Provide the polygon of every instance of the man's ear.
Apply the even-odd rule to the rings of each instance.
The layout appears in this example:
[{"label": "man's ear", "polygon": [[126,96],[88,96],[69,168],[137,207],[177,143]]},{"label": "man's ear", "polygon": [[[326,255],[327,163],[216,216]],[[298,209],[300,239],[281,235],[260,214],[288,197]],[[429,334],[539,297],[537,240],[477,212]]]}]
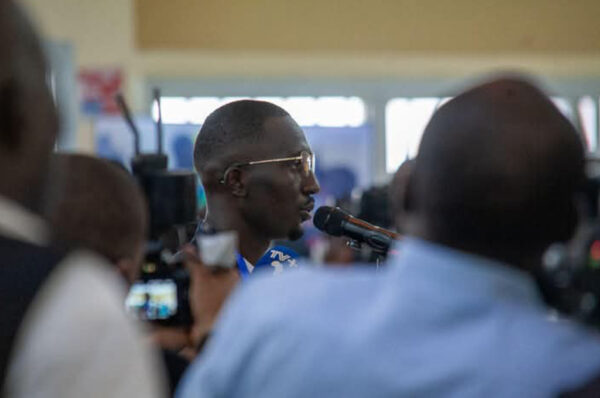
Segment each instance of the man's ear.
[{"label": "man's ear", "polygon": [[225,177],[224,184],[234,196],[239,197],[246,197],[247,193],[245,178],[245,174],[242,169],[238,168],[231,168]]}]

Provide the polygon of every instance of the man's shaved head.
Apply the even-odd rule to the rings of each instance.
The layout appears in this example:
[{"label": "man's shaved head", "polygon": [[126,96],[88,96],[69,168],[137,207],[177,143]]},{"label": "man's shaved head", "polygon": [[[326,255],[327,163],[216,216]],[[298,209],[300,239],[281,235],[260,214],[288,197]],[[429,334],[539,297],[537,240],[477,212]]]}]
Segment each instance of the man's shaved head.
[{"label": "man's shaved head", "polygon": [[238,159],[232,159],[238,151],[241,143],[255,143],[260,142],[261,135],[265,121],[272,117],[284,117],[289,115],[285,110],[274,104],[268,102],[252,100],[239,100],[222,106],[209,115],[205,121],[196,139],[194,150],[194,162],[197,172],[202,175],[206,165],[211,162],[218,162],[223,159],[224,164],[233,161],[241,161]]},{"label": "man's shaved head", "polygon": [[500,79],[478,86],[458,96],[444,105],[434,114],[424,133],[411,182],[411,203],[425,229],[428,238],[451,246],[470,249],[485,247],[528,247],[534,250],[541,250],[553,241],[564,241],[570,237],[576,222],[574,196],[584,180],[584,156],[582,144],[574,128],[547,97],[535,86],[525,81],[516,79]]}]

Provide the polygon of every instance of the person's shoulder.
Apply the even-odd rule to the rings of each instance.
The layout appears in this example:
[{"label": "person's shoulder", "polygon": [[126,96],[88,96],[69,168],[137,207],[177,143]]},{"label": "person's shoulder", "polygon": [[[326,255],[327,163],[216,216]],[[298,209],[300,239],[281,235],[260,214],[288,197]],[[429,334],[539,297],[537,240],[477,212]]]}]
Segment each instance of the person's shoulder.
[{"label": "person's shoulder", "polygon": [[349,308],[357,309],[369,302],[368,298],[377,292],[381,276],[377,274],[374,268],[367,265],[357,265],[350,268],[334,267],[317,267],[305,264],[296,270],[278,275],[262,275],[251,278],[239,291],[239,302],[249,304],[253,307],[253,318],[259,316],[266,318],[278,319],[284,322],[293,322],[297,319],[301,322],[313,320],[317,318],[329,318]]},{"label": "person's shoulder", "polygon": [[589,326],[567,319],[552,319],[550,318],[545,320],[551,329],[549,342],[553,342],[556,347],[564,348],[565,352],[565,358],[571,358],[574,365],[580,357],[591,356],[595,359],[593,361],[600,370],[600,333]]},{"label": "person's shoulder", "polygon": [[242,380],[236,380],[235,384],[251,391],[256,388],[264,392],[264,387],[257,387],[255,381],[263,378],[265,373],[275,369],[290,381],[309,371],[324,352],[328,352],[327,356],[333,359],[342,357],[345,345],[338,343],[341,335],[353,336],[356,331],[347,325],[361,324],[355,317],[363,317],[381,279],[373,268],[328,269],[305,264],[297,269],[277,275],[265,274],[252,276],[237,289],[229,299],[203,354],[203,361],[197,361],[189,375],[186,390],[192,396],[197,396],[198,389],[211,388],[218,384],[222,388],[231,384],[231,369],[245,369]]},{"label": "person's shoulder", "polygon": [[335,266],[318,266],[308,263],[303,263],[299,268],[274,276],[262,275],[250,279],[250,283],[247,284],[249,290],[256,290],[272,292],[276,294],[282,294],[289,296],[296,294],[307,296],[306,288],[310,287],[312,296],[322,294],[334,294],[346,291],[345,287],[349,285],[356,287],[364,286],[365,288],[378,277],[375,269],[367,264],[355,264],[349,267]]},{"label": "person's shoulder", "polygon": [[571,319],[564,317],[557,313],[541,311],[521,312],[520,321],[522,327],[537,332],[533,335],[528,337],[536,342],[541,346],[551,346],[557,349],[566,348],[570,351],[579,347],[594,350],[600,353],[600,333],[589,326]]},{"label": "person's shoulder", "polygon": [[[123,302],[125,295],[125,287],[124,283],[101,257],[85,251],[78,251],[65,255],[48,278],[36,296],[24,321],[24,328],[28,334],[33,334],[35,340],[51,343],[51,339],[59,340],[68,345],[68,340],[62,341],[63,336],[77,337],[84,339],[92,335],[97,335],[111,328],[117,328],[123,330],[127,335],[130,323],[123,310]],[[87,330],[89,334],[85,337],[81,330]]]},{"label": "person's shoulder", "polygon": [[[144,396],[158,396],[162,390],[161,379],[155,369],[158,364],[148,348],[142,344],[138,328],[127,317],[123,309],[124,283],[101,257],[85,252],[74,252],[65,256],[43,285],[41,290],[36,296],[26,316],[18,341],[9,377],[9,383],[18,393],[14,396],[40,396],[33,391],[41,391],[54,396],[81,395],[82,391],[91,389],[106,392],[105,396],[132,396],[138,393]],[[78,372],[77,381],[72,380],[72,372]]]},{"label": "person's shoulder", "polygon": [[49,279],[42,294],[50,295],[59,300],[64,300],[68,301],[66,308],[80,308],[84,311],[83,305],[93,305],[95,318],[108,311],[112,313],[116,309],[121,310],[126,288],[124,283],[104,259],[95,254],[85,251],[75,251],[65,256]]},{"label": "person's shoulder", "polygon": [[76,356],[83,352],[92,353],[95,348],[84,343],[95,340],[96,345],[101,345],[100,340],[114,337],[115,332],[119,334],[115,341],[131,342],[137,339],[140,332],[135,324],[125,314],[123,306],[126,290],[125,284],[103,258],[87,251],[77,251],[66,255],[49,277],[36,296],[24,321],[25,340],[34,341],[40,351],[48,351],[40,346],[71,347],[66,351]]},{"label": "person's shoulder", "polygon": [[512,326],[507,332],[506,336],[510,341],[512,349],[507,354],[506,361],[515,364],[512,368],[514,379],[524,383],[534,383],[540,380],[545,380],[545,386],[557,392],[571,389],[580,385],[595,375],[600,373],[600,333],[580,323],[567,319],[555,316],[550,316],[542,311],[522,311],[519,315],[512,319]]}]

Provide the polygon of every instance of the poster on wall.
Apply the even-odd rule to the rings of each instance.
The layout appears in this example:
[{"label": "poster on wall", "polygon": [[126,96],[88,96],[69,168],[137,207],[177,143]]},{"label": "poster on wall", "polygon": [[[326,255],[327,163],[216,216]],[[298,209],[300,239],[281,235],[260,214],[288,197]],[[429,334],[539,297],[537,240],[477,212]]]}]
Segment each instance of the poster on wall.
[{"label": "poster on wall", "polygon": [[[96,152],[99,156],[116,161],[128,168],[134,153],[133,134],[121,116],[104,116],[96,119],[94,124],[95,146]],[[169,160],[168,169],[178,169],[193,170],[193,145],[195,137],[199,129],[199,125],[189,124],[175,125],[166,123],[163,127],[163,149]],[[156,125],[149,116],[140,116],[133,119],[140,133],[140,152],[145,153],[153,153],[157,150]]]},{"label": "poster on wall", "polygon": [[89,116],[108,115],[115,115],[119,114],[119,109],[116,103],[115,98],[116,94],[122,89],[123,81],[123,72],[118,68],[82,68],[78,74],[78,82],[80,94],[80,107],[82,113]]}]

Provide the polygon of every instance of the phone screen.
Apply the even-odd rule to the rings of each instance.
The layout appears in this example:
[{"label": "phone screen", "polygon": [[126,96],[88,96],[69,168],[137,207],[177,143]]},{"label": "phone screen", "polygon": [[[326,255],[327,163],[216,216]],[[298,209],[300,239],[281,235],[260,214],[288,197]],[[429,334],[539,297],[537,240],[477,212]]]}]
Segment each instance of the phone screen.
[{"label": "phone screen", "polygon": [[151,279],[144,282],[140,281],[133,284],[126,299],[125,305],[128,312],[134,314],[138,319],[147,320],[164,320],[168,319],[176,314],[178,306],[177,293],[177,285],[173,280],[167,279]]}]

